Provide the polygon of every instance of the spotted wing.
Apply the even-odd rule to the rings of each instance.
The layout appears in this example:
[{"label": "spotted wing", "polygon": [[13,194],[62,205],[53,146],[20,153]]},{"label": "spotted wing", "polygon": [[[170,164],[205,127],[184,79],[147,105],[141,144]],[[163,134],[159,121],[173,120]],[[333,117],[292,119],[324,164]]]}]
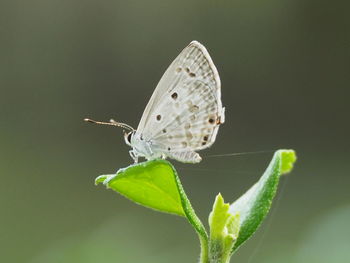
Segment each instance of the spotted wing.
[{"label": "spotted wing", "polygon": [[145,110],[139,125],[138,130],[146,140],[152,141],[154,151],[162,152],[165,155],[183,162],[198,162],[201,160],[199,155],[195,151],[209,147],[214,143],[218,130],[220,124],[224,122],[224,109],[221,102],[221,88],[220,79],[216,68],[205,47],[195,40],[186,47],[172,63],[166,71],[160,81]]}]

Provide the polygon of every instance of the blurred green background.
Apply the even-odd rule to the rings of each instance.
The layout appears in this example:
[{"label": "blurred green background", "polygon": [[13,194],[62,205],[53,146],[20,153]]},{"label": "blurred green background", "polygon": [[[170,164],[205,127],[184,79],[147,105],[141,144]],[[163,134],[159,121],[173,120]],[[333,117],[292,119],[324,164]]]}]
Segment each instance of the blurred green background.
[{"label": "blurred green background", "polygon": [[106,120],[112,118],[137,126],[144,108],[163,72],[180,51],[192,40],[198,40],[207,47],[219,71],[222,81],[223,104],[226,108],[226,123],[221,128],[214,146],[200,153],[205,159],[198,165],[174,163],[195,209],[206,224],[215,195],[220,191],[227,201],[234,201],[259,178],[272,156],[272,152],[215,158],[204,157],[213,154],[294,148],[299,158],[293,173],[284,177],[271,213],[255,236],[232,258],[232,262],[265,263],[277,262],[298,263],[347,262],[350,258],[349,102],[350,64],[349,4],[345,1],[304,0],[270,1],[247,0],[221,1],[163,1],[159,0],[135,1],[1,0],[0,5],[0,143],[1,173],[0,196],[0,262],[75,262],[196,262],[200,251],[197,236],[185,219],[155,212],[136,205],[111,191],[93,185],[94,179],[98,174],[111,173],[132,163],[120,129],[88,125],[81,120],[85,117]]}]

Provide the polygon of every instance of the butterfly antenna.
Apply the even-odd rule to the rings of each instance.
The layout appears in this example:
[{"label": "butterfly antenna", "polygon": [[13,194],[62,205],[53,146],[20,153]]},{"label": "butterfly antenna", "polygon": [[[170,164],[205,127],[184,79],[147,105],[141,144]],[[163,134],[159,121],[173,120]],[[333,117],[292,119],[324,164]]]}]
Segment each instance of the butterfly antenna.
[{"label": "butterfly antenna", "polygon": [[105,125],[120,127],[131,131],[134,131],[135,129],[129,125],[124,123],[116,122],[116,121],[112,119],[108,122],[105,122],[97,121],[87,118],[85,118],[84,121],[96,124]]}]

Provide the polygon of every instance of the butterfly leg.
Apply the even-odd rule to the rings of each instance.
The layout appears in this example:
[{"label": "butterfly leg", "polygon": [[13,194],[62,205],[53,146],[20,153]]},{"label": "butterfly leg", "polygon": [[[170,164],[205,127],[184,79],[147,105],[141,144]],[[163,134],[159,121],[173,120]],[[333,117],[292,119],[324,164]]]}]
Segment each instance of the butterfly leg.
[{"label": "butterfly leg", "polygon": [[133,149],[129,151],[129,153],[131,157],[134,161],[134,163],[138,163],[138,156]]}]

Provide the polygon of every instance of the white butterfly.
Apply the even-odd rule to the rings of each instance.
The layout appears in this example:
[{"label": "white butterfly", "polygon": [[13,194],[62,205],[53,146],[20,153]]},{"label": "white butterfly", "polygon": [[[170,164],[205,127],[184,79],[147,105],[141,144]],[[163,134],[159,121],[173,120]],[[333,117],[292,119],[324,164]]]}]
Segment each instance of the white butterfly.
[{"label": "white butterfly", "polygon": [[130,154],[136,163],[139,157],[144,157],[148,160],[158,158],[164,158],[168,157],[186,163],[197,163],[201,161],[200,155],[195,152],[211,146],[215,141],[218,130],[220,124],[224,123],[224,108],[221,101],[221,85],[219,75],[215,66],[209,54],[204,46],[196,41],[192,41],[178,56],[171,64],[162,77],[144,111],[140,122],[136,130],[127,124],[117,122],[113,120],[109,122],[100,122],[89,119],[85,119],[85,121],[122,127],[131,131],[125,134],[125,142],[132,147]]}]

